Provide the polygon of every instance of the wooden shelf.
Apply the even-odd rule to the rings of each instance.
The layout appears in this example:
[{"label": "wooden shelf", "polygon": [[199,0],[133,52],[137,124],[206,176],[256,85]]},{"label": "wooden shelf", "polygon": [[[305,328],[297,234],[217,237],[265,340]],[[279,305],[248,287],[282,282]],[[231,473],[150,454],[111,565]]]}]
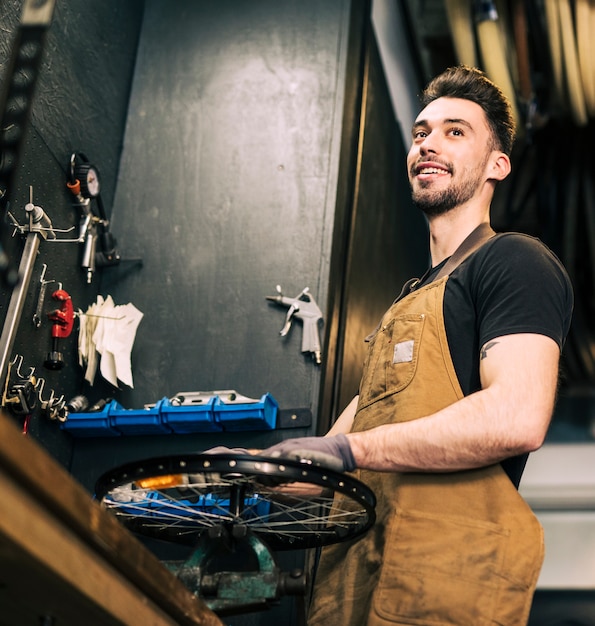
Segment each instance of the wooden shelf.
[{"label": "wooden shelf", "polygon": [[0,414],[0,557],[0,623],[4,626],[77,626],[83,623],[99,626],[224,626],[218,617],[163,566],[160,561],[94,501],[87,491],[80,485],[34,441],[22,435],[8,417]]}]

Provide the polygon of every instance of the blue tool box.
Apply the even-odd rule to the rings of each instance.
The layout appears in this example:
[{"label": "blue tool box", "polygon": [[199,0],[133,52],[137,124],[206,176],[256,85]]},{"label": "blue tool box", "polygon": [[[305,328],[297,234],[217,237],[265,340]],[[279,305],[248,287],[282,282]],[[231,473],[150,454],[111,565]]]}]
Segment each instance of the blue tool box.
[{"label": "blue tool box", "polygon": [[171,428],[162,420],[161,412],[161,406],[166,400],[165,398],[157,402],[153,407],[138,409],[126,409],[117,402],[113,400],[109,403],[109,412],[111,427],[114,428],[123,435],[133,435],[160,434],[172,432]]},{"label": "blue tool box", "polygon": [[109,401],[101,411],[91,412],[71,413],[60,427],[77,437],[108,437],[125,435],[182,434],[207,432],[271,430],[277,426],[278,403],[268,392],[259,399],[248,398],[232,390],[208,392],[186,392],[177,394],[171,398],[163,398],[153,405],[140,409],[126,409],[115,400]]},{"label": "blue tool box", "polygon": [[215,398],[210,398],[203,402],[199,402],[184,404],[180,403],[176,398],[170,399],[166,399],[161,406],[161,413],[164,423],[168,425],[173,433],[183,434],[201,432],[212,432],[221,430],[220,426],[215,423],[213,408]]},{"label": "blue tool box", "polygon": [[224,395],[217,396],[214,406],[215,421],[220,424],[225,431],[270,430],[275,428],[278,408],[277,401],[267,392],[257,401],[248,403],[240,399],[230,399]]},{"label": "blue tool box", "polygon": [[[129,493],[130,501],[130,507],[126,503],[124,490],[118,494],[118,499],[114,502],[121,513],[129,513],[136,517],[170,519],[174,516],[183,527],[184,517],[191,521],[205,514],[228,516],[231,504],[229,499],[214,493],[195,495],[189,489],[190,499],[178,499],[174,501],[162,494],[160,490],[135,490],[131,488]],[[271,507],[271,501],[256,494],[244,496],[242,519],[247,520],[256,518],[262,519],[269,515]],[[114,501],[108,496],[107,501],[108,506]]]}]

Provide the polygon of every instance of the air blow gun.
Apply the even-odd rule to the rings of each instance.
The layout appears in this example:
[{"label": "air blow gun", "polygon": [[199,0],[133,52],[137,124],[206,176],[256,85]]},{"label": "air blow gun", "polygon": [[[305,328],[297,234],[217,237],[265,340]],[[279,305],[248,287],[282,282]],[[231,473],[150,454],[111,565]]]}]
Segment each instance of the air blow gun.
[{"label": "air blow gun", "polygon": [[280,332],[280,336],[286,336],[291,328],[293,317],[300,319],[303,323],[302,346],[302,352],[309,352],[313,354],[314,359],[317,364],[321,364],[321,347],[318,326],[318,322],[323,319],[321,311],[307,287],[297,296],[294,298],[283,296],[281,288],[278,284],[276,288],[278,295],[274,296],[266,296],[266,299],[282,306],[289,307],[284,325]]}]

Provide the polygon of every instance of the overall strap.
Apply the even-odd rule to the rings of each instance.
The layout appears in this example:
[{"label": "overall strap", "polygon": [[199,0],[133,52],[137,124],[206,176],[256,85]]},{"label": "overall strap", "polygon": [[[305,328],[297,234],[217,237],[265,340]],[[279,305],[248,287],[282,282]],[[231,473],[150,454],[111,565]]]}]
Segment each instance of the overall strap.
[{"label": "overall strap", "polygon": [[459,246],[434,278],[432,282],[441,278],[449,274],[468,257],[496,234],[491,227],[489,223],[482,223],[471,232]]},{"label": "overall strap", "polygon": [[[428,284],[437,280],[449,274],[468,257],[496,234],[488,223],[483,223],[478,226],[467,236],[440,270],[431,280]],[[432,268],[429,268],[427,272],[420,278],[412,278],[405,283],[399,295],[392,303],[395,304],[422,284],[430,273]],[[378,331],[379,326],[364,340],[369,341]]]}]

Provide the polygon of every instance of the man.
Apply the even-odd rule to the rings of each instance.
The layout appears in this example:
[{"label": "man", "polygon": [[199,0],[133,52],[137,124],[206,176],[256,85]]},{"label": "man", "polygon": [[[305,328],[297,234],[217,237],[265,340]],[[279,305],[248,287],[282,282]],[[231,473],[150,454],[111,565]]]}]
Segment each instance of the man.
[{"label": "man", "polygon": [[286,440],[261,454],[329,460],[340,469],[352,471],[377,494],[377,524],[362,538],[323,549],[308,624],[324,626],[446,625],[469,626],[526,624],[543,556],[542,528],[517,490],[528,453],[542,446],[554,408],[560,352],[568,331],[572,308],[572,289],[566,273],[554,255],[535,238],[513,233],[494,235],[489,226],[489,211],[496,184],[509,174],[514,128],[509,105],[501,91],[478,70],[457,66],[436,77],[423,92],[422,109],[414,124],[407,164],[414,203],[426,214],[429,223],[431,268],[422,279],[409,282],[371,337],[359,393],[325,436]]}]

